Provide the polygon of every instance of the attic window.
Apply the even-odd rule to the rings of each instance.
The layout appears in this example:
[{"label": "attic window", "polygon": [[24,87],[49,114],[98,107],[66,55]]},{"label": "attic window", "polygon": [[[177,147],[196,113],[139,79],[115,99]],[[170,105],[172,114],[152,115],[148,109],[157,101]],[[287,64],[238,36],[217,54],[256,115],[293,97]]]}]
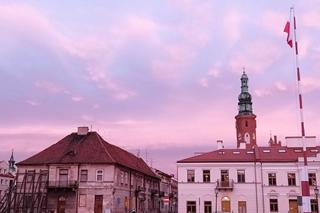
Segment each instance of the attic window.
[{"label": "attic window", "polygon": [[270,153],[270,150],[266,149],[262,151],[265,153]]},{"label": "attic window", "polygon": [[318,150],[317,149],[314,149],[310,150],[310,152],[318,152]]},{"label": "attic window", "polygon": [[240,152],[238,151],[233,151],[233,154],[240,154]]},{"label": "attic window", "polygon": [[297,149],[295,150],[294,151],[294,152],[299,153],[303,152],[302,151],[301,149]]},{"label": "attic window", "polygon": [[224,151],[220,151],[219,154],[222,155],[224,154]]},{"label": "attic window", "polygon": [[285,153],[287,151],[284,149],[279,149],[278,152],[281,153]]},{"label": "attic window", "polygon": [[247,154],[253,154],[255,152],[251,151],[247,151]]},{"label": "attic window", "polygon": [[76,154],[74,150],[71,150],[67,152],[66,155],[72,156],[76,156],[74,155]]}]

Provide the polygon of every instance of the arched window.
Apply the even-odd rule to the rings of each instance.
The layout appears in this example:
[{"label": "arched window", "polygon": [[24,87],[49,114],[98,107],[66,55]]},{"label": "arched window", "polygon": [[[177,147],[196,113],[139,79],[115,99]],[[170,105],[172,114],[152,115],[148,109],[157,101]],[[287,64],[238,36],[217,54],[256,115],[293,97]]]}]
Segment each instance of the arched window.
[{"label": "arched window", "polygon": [[246,144],[250,144],[250,137],[249,133],[245,133],[244,138],[244,139],[246,143]]},{"label": "arched window", "polygon": [[246,119],[245,123],[245,127],[248,127],[248,121]]},{"label": "arched window", "polygon": [[221,208],[222,212],[231,212],[231,205],[230,198],[226,196],[222,198],[221,201]]}]

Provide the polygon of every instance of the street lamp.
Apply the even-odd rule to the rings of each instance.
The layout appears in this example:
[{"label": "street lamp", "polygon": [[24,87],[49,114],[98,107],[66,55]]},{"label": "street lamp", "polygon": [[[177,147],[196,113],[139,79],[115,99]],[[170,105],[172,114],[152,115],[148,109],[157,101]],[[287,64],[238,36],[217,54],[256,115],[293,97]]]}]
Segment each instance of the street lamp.
[{"label": "street lamp", "polygon": [[316,197],[317,209],[316,208],[317,212],[319,212],[318,200],[319,190],[317,187],[317,185],[315,185],[314,192]]},{"label": "street lamp", "polygon": [[215,213],[217,213],[217,203],[218,189],[216,185],[215,192],[215,196],[216,200],[215,205]]}]

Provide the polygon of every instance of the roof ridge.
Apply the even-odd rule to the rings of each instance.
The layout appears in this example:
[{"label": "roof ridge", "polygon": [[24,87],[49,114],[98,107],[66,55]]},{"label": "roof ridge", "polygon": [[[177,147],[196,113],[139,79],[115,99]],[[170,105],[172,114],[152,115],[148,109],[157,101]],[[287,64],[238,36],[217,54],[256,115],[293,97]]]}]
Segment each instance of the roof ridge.
[{"label": "roof ridge", "polygon": [[[103,148],[106,153],[111,159],[115,164],[116,162],[112,156],[108,151],[104,144],[103,145],[103,141],[101,139],[99,134],[95,134],[95,135],[98,139],[98,141]],[[107,143],[106,141],[105,143]]]}]

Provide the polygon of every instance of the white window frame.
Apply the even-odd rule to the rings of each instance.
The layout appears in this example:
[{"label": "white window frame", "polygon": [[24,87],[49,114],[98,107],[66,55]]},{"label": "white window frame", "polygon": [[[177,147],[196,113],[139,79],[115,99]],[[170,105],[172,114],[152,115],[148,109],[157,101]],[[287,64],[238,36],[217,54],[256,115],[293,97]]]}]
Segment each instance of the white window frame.
[{"label": "white window frame", "polygon": [[[102,169],[98,169],[97,171],[96,169],[96,181],[99,182],[103,182],[104,178],[104,171]],[[100,176],[102,176],[100,181],[99,179],[98,181],[98,176],[102,175]],[[101,172],[101,174],[97,174],[100,173]]]}]

